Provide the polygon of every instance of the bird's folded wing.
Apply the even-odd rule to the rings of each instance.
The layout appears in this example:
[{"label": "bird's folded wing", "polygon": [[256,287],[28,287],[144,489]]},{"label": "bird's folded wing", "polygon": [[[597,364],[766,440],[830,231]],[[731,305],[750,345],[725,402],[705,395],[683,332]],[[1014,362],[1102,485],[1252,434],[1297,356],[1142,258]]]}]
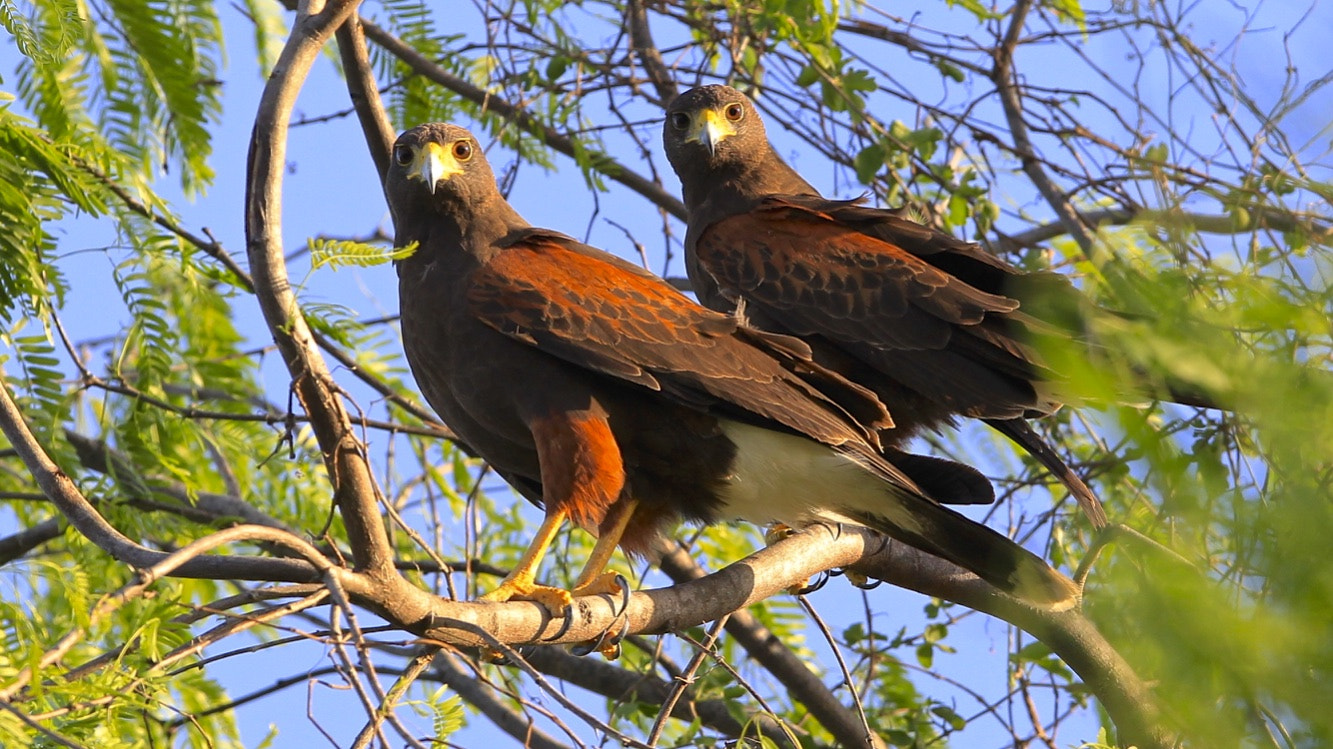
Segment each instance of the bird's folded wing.
[{"label": "bird's folded wing", "polygon": [[795,205],[769,201],[754,210],[724,218],[703,231],[695,248],[700,262],[725,289],[732,289],[750,304],[759,304],[799,334],[819,334],[840,341],[872,341],[879,346],[910,350],[944,348],[960,326],[978,326],[988,314],[1012,313],[1019,307],[1017,300],[977,289],[894,244],[869,236],[824,214]]},{"label": "bird's folded wing", "polygon": [[531,231],[512,239],[475,272],[469,292],[470,309],[483,323],[577,366],[660,391],[680,401],[702,407],[718,407],[743,417],[764,419],[831,445],[851,440],[874,441],[874,429],[889,416],[873,394],[801,358],[802,350],[741,330],[736,318],[704,309],[655,276],[613,256],[554,233]]}]

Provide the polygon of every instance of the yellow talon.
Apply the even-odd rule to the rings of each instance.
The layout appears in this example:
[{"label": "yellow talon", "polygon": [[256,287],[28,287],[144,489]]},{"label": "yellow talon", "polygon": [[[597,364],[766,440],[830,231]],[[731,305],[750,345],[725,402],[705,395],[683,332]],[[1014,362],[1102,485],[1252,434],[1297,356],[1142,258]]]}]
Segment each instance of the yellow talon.
[{"label": "yellow talon", "polygon": [[539,585],[529,581],[516,579],[503,581],[497,588],[479,597],[479,600],[491,602],[504,602],[517,599],[533,601],[543,606],[553,615],[562,615],[572,604],[573,596],[570,591],[551,586]]},{"label": "yellow talon", "polygon": [[574,597],[608,594],[615,596],[623,595],[625,589],[621,586],[625,578],[620,574],[613,571],[607,571],[571,591]]}]

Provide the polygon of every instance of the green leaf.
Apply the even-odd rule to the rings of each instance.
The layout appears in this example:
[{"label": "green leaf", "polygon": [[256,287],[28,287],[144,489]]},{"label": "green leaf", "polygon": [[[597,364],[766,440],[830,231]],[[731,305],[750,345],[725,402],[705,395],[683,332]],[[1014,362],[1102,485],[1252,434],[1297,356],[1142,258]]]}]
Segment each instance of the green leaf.
[{"label": "green leaf", "polygon": [[461,728],[464,724],[464,711],[462,697],[456,693],[442,699],[442,695],[447,691],[447,687],[442,687],[433,694],[431,701],[431,707],[433,714],[434,743],[445,743],[449,736]]},{"label": "green leaf", "polygon": [[317,269],[327,266],[335,270],[345,267],[373,267],[408,258],[417,250],[417,242],[387,250],[382,247],[352,240],[344,240],[324,238],[313,238],[307,241],[310,249],[312,268]]},{"label": "green leaf", "polygon": [[937,717],[949,724],[950,728],[954,730],[961,730],[967,725],[967,721],[949,706],[938,704],[930,707],[930,712]]},{"label": "green leaf", "polygon": [[944,639],[948,634],[948,629],[947,625],[939,623],[929,623],[923,631],[923,637],[926,642],[934,644]]},{"label": "green leaf", "polygon": [[557,54],[548,61],[545,74],[547,79],[551,81],[555,81],[559,79],[569,67],[570,59],[563,55]]},{"label": "green leaf", "polygon": [[854,159],[854,166],[858,180],[865,185],[873,182],[880,169],[884,167],[887,153],[886,147],[880,143],[875,143],[859,151]]},{"label": "green leaf", "polygon": [[985,21],[996,20],[1003,17],[1003,15],[982,4],[979,0],[946,0],[948,7],[960,6],[972,13],[980,21]]},{"label": "green leaf", "polygon": [[820,80],[820,72],[817,66],[812,63],[804,66],[796,78],[796,85],[803,87],[808,87]]},{"label": "green leaf", "polygon": [[965,81],[965,74],[960,68],[947,61],[940,58],[936,58],[933,63],[940,72],[948,78],[956,82],[961,83]]}]

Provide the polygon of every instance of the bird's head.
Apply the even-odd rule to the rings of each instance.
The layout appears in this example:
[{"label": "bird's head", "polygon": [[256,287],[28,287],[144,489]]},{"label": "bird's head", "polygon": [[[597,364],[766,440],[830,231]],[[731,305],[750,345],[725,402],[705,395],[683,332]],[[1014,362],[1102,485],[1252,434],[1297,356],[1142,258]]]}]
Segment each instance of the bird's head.
[{"label": "bird's head", "polygon": [[395,210],[409,205],[461,203],[475,203],[497,192],[494,176],[476,139],[464,128],[446,123],[427,123],[403,132],[394,143],[386,183],[390,205]]},{"label": "bird's head", "polygon": [[664,145],[669,159],[678,172],[685,166],[703,161],[713,168],[741,158],[752,149],[768,146],[764,124],[749,97],[734,88],[722,85],[708,85],[692,89],[676,97],[668,106],[664,126]]},{"label": "bird's head", "polygon": [[493,173],[476,138],[464,128],[446,123],[427,123],[406,131],[395,141],[385,182],[388,201],[399,235],[406,240],[420,240],[427,227],[446,229],[452,226],[455,233],[500,231],[490,224],[503,227],[520,221],[498,190]]},{"label": "bird's head", "polygon": [[692,215],[706,202],[738,195],[747,200],[770,194],[817,194],[816,190],[779,157],[769,141],[762,118],[750,98],[736,89],[721,85],[708,85],[691,89],[670,102],[663,128],[665,152],[681,181],[684,200]]}]

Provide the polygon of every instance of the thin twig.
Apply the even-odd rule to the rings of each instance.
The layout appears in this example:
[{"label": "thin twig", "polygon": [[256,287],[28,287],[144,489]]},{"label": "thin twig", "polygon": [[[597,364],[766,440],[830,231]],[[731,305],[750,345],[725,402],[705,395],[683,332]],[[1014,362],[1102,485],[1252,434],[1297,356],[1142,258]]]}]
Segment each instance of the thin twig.
[{"label": "thin twig", "polygon": [[1022,168],[1059,218],[1065,230],[1079,245],[1086,257],[1093,258],[1094,247],[1091,235],[1063,191],[1049,178],[1038,159],[1023,116],[1023,105],[1013,64],[1015,51],[1028,13],[1032,6],[1032,0],[1017,0],[1009,15],[1009,27],[1003,39],[994,51],[995,63],[990,77],[996,85]]},{"label": "thin twig", "polygon": [[648,735],[646,743],[650,746],[655,746],[660,739],[668,719],[673,713],[676,705],[694,682],[695,675],[711,652],[730,615],[725,615],[713,623],[699,649],[681,674],[674,679],[676,683],[664,702],[659,716],[655,721]]},{"label": "thin twig", "polygon": [[[495,112],[536,137],[556,151],[583,162],[589,153],[587,147],[577,148],[570,137],[546,125],[525,110],[478,87],[444,69],[418,52],[415,48],[369,21],[362,19],[367,37],[401,60],[416,72],[480,106]],[[654,183],[607,154],[597,154],[594,168],[609,179],[621,183],[682,220],[687,216],[683,202],[663,189],[661,185]]]},{"label": "thin twig", "polygon": [[[371,739],[377,733],[379,725],[393,712],[396,705],[404,696],[413,683],[429,668],[442,649],[437,646],[425,646],[418,651],[399,675],[393,686],[387,691],[375,714],[354,740],[351,749],[364,749],[369,746]],[[403,738],[411,745],[420,749],[425,749],[423,745],[412,737],[404,733]]]},{"label": "thin twig", "polygon": [[816,611],[806,595],[797,597],[800,603],[825,638],[842,674],[843,680],[848,690],[864,730],[863,744],[870,749],[884,749],[888,747],[871,727],[858,691],[837,641],[823,620]]}]

